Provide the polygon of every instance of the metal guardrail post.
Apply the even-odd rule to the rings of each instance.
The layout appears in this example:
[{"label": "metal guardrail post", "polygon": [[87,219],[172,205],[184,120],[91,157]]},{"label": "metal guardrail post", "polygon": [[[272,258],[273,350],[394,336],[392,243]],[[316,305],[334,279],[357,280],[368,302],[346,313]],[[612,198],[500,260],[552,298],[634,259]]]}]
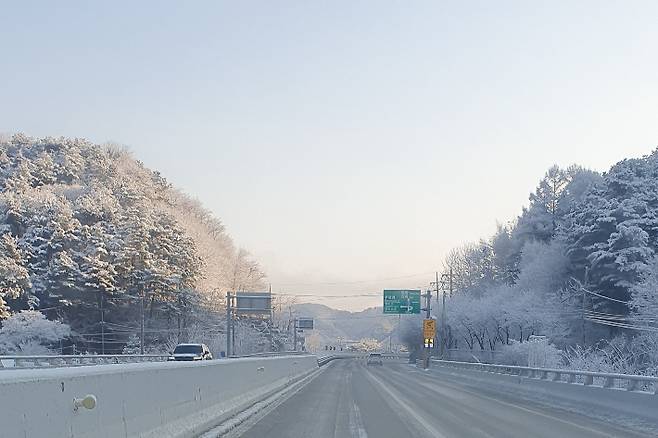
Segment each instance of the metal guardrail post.
[{"label": "metal guardrail post", "polygon": [[637,388],[637,381],[632,379],[628,379],[627,382],[626,390],[629,391],[635,391]]}]

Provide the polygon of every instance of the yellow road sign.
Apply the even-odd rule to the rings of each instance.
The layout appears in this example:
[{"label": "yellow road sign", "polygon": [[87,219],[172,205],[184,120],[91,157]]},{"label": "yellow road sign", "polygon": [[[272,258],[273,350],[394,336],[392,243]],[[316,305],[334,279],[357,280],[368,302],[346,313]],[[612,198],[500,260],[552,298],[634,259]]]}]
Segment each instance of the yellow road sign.
[{"label": "yellow road sign", "polygon": [[427,339],[428,338],[433,338],[435,337],[436,327],[436,320],[432,319],[424,319],[423,322],[423,337]]}]

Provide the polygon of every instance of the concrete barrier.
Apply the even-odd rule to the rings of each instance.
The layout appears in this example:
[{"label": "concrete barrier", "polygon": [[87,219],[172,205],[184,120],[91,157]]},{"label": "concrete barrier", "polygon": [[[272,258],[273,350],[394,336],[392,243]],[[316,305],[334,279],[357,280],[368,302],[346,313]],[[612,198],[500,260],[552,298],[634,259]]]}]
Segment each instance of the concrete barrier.
[{"label": "concrete barrier", "polygon": [[[76,438],[107,437],[137,437],[144,438],[167,437],[184,438],[197,436],[264,397],[318,368],[317,357],[310,355],[298,356],[221,360],[198,362],[176,362],[89,366],[81,368],[6,370],[0,374],[0,421],[2,436],[33,438],[46,436]],[[96,405],[91,409],[91,398],[83,399],[92,394]]]}]

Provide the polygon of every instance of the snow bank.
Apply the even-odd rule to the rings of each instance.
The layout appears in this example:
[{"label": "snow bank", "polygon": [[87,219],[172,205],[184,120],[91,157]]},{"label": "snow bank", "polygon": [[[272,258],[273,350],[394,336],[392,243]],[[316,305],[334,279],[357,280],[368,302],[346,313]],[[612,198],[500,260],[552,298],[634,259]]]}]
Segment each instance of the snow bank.
[{"label": "snow bank", "polygon": [[583,414],[595,418],[658,435],[658,395],[642,392],[628,391],[560,382],[484,372],[466,369],[443,366],[433,362],[430,372],[439,378],[448,381],[454,380],[471,387],[479,393],[500,397],[502,393],[521,401],[525,400]]},{"label": "snow bank", "polygon": [[[186,363],[182,362],[103,365],[75,368],[28,370],[5,370],[0,375],[0,420],[3,436],[39,437],[46,436],[66,436],[72,438],[95,437],[195,437],[274,391],[318,368],[316,357],[309,355],[208,361],[200,363]],[[84,397],[89,394],[95,395],[97,403],[94,409],[74,408],[74,399]]]}]

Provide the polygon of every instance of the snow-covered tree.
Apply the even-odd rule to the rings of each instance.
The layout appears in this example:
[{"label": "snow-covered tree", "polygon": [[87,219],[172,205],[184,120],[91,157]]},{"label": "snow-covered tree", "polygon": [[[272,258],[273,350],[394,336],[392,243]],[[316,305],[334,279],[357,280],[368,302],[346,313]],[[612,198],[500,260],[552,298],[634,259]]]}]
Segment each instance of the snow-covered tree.
[{"label": "snow-covered tree", "polygon": [[371,338],[363,338],[357,342],[350,345],[349,349],[354,351],[371,352],[382,351],[382,346],[381,342],[375,339]]},{"label": "snow-covered tree", "polygon": [[444,272],[452,271],[453,279],[453,289],[461,291],[467,291],[474,294],[482,294],[490,286],[497,284],[496,268],[494,265],[494,255],[492,245],[486,241],[482,240],[476,243],[466,244],[452,250],[448,254],[444,262]]},{"label": "snow-covered tree", "polygon": [[157,172],[149,170],[122,148],[115,145],[98,146],[81,139],[51,138],[35,139],[19,134],[0,140],[0,236],[4,236],[0,246],[0,319],[23,309],[40,308],[51,318],[62,319],[83,335],[75,338],[81,349],[98,349],[103,318],[106,332],[112,332],[115,339],[112,348],[119,349],[122,341],[140,325],[143,312],[147,327],[147,343],[165,342],[159,331],[165,333],[209,320],[217,321],[223,314],[225,292],[231,290],[262,290],[264,274],[254,259],[235,246],[221,222],[199,203],[175,189]]},{"label": "snow-covered tree", "polygon": [[140,345],[140,340],[138,336],[132,333],[128,339],[122,351],[122,354],[132,355],[136,354],[140,354],[141,350]]},{"label": "snow-covered tree", "polygon": [[593,307],[605,309],[613,313],[628,313],[628,308],[618,302],[629,301],[631,287],[639,281],[658,246],[658,151],[649,156],[639,159],[625,160],[617,164],[603,176],[601,183],[591,190],[575,210],[570,213],[569,226],[564,231],[569,247],[568,252],[575,275],[584,279],[584,271],[588,270],[588,284],[600,294],[618,301],[593,298]]},{"label": "snow-covered tree", "polygon": [[17,244],[16,239],[9,234],[4,234],[0,236],[0,320],[9,317],[9,308],[6,301],[8,299],[17,299],[28,294],[31,285],[28,271],[25,265],[24,257]]},{"label": "snow-covered tree", "polygon": [[641,281],[632,286],[632,297],[630,303],[633,321],[639,326],[647,328],[654,328],[658,329],[658,258],[654,258],[644,273]]},{"label": "snow-covered tree", "polygon": [[58,321],[53,321],[47,320],[44,314],[38,311],[27,310],[16,313],[2,322],[2,328],[0,328],[0,350],[7,354],[40,354],[49,352],[48,347],[52,346],[61,340],[69,336],[71,332],[69,326]]}]

